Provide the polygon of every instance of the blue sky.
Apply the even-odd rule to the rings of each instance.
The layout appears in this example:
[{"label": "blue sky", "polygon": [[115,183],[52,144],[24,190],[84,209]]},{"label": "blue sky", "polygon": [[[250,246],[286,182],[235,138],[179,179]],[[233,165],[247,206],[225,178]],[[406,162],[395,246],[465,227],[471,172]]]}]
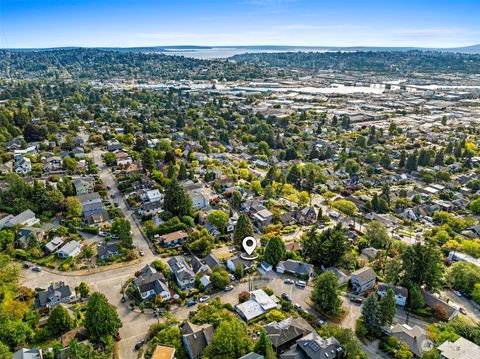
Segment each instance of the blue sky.
[{"label": "blue sky", "polygon": [[455,47],[480,43],[480,0],[368,0],[135,0],[0,0],[0,47],[113,46],[196,45],[261,45],[334,46],[402,46]]}]

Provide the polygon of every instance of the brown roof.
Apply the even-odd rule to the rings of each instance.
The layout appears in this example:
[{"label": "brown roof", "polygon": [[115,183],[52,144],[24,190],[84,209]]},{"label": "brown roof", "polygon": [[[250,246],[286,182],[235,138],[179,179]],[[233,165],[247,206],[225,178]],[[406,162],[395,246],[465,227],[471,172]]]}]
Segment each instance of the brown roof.
[{"label": "brown roof", "polygon": [[168,242],[175,241],[179,239],[187,237],[188,235],[185,231],[179,230],[181,231],[177,231],[162,235],[161,240],[164,242]]},{"label": "brown roof", "polygon": [[174,357],[175,352],[175,348],[168,347],[159,345],[158,344],[151,358],[152,359],[173,359]]},{"label": "brown roof", "polygon": [[352,273],[352,277],[356,277],[362,281],[365,282],[376,278],[376,274],[374,270],[372,268],[368,267],[364,267]]}]

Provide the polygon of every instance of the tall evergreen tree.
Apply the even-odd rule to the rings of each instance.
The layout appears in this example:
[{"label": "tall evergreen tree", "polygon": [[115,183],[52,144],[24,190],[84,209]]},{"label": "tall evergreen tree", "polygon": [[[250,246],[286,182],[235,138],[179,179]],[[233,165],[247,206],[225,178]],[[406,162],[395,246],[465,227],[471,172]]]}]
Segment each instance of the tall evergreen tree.
[{"label": "tall evergreen tree", "polygon": [[84,325],[91,339],[95,341],[99,341],[108,337],[113,337],[117,335],[119,329],[123,326],[114,306],[110,304],[104,294],[95,291],[89,299],[86,310]]},{"label": "tall evergreen tree", "polygon": [[192,206],[192,201],[189,194],[179,185],[177,181],[173,181],[166,187],[165,191],[164,206],[165,211],[171,212],[174,216],[178,216],[191,215],[193,211]]},{"label": "tall evergreen tree", "polygon": [[275,359],[276,357],[272,344],[265,330],[264,329],[261,333],[259,338],[255,344],[254,350],[253,351],[258,354],[262,355],[267,359]]},{"label": "tall evergreen tree", "polygon": [[233,235],[233,240],[235,244],[236,245],[240,247],[242,246],[243,239],[246,237],[255,235],[254,234],[253,227],[251,222],[249,218],[246,214],[241,214],[237,222]]},{"label": "tall evergreen tree", "polygon": [[380,299],[378,309],[378,317],[380,325],[383,326],[391,325],[393,321],[396,311],[396,303],[394,290],[390,288],[387,291],[384,296]]},{"label": "tall evergreen tree", "polygon": [[373,335],[377,335],[380,329],[380,325],[378,315],[378,302],[376,293],[371,293],[368,297],[364,303],[361,310],[364,324],[369,333]]},{"label": "tall evergreen tree", "polygon": [[269,263],[275,266],[277,265],[277,263],[285,258],[286,252],[285,245],[281,237],[277,236],[273,236],[269,241],[265,249],[264,254],[264,259]]}]

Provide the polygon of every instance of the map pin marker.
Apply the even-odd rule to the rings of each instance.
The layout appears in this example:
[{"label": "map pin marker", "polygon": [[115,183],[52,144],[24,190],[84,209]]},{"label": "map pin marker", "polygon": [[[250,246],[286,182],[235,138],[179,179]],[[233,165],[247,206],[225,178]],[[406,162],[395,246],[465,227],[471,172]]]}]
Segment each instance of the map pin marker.
[{"label": "map pin marker", "polygon": [[257,242],[254,237],[248,236],[250,237],[245,237],[242,243],[242,245],[247,254],[250,255],[253,253],[257,245]]}]

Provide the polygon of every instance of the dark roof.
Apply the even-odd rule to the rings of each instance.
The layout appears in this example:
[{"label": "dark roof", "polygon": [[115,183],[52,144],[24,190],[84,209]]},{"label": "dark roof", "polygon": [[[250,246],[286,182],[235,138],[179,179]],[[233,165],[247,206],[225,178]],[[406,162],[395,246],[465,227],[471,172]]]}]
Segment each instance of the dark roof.
[{"label": "dark roof", "polygon": [[408,297],[408,289],[404,287],[390,285],[385,283],[379,283],[378,286],[378,290],[376,291],[384,291],[386,292],[389,288],[393,289],[395,294],[398,295],[400,295],[404,297]]},{"label": "dark roof", "polygon": [[310,333],[297,341],[297,343],[291,347],[288,351],[280,355],[280,359],[325,359],[327,358],[332,359],[337,357],[339,353],[343,352],[343,349],[336,338],[332,337],[324,339],[315,333]]},{"label": "dark roof", "polygon": [[184,342],[188,343],[188,345],[191,355],[195,358],[200,357],[203,351],[212,341],[214,329],[212,325],[206,324],[200,326],[189,322],[187,322],[181,327],[181,332]]},{"label": "dark roof", "polygon": [[316,331],[302,318],[296,318],[290,317],[286,319],[279,322],[274,321],[264,326],[264,330],[266,331],[269,338],[275,349],[294,340],[301,338],[307,334]]},{"label": "dark roof", "polygon": [[119,253],[120,249],[118,242],[107,242],[98,247],[97,248],[97,253],[99,257],[105,256],[107,257],[116,255]]},{"label": "dark roof", "polygon": [[51,301],[51,297],[54,296],[59,295],[60,299],[68,298],[72,296],[72,293],[69,286],[64,284],[62,281],[58,283],[53,283],[44,291],[40,291],[37,295],[35,299],[35,308],[39,309],[40,308],[44,308],[49,305]]},{"label": "dark roof", "polygon": [[288,260],[279,262],[277,266],[277,267],[280,266],[284,268],[288,271],[297,273],[303,275],[310,275],[313,271],[314,266],[300,261],[297,261],[289,259]]},{"label": "dark roof", "polygon": [[204,260],[207,266],[212,270],[217,266],[219,265],[222,266],[222,262],[216,257],[212,254],[210,254],[204,258]]}]

